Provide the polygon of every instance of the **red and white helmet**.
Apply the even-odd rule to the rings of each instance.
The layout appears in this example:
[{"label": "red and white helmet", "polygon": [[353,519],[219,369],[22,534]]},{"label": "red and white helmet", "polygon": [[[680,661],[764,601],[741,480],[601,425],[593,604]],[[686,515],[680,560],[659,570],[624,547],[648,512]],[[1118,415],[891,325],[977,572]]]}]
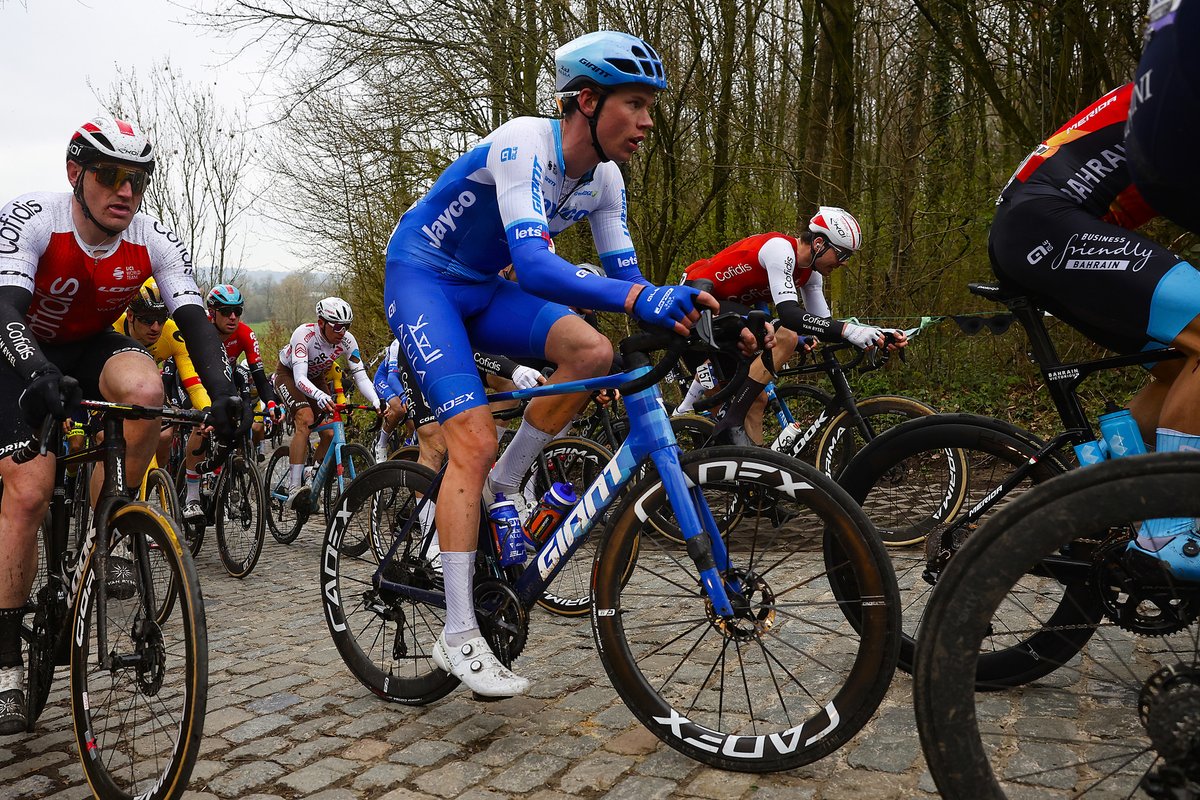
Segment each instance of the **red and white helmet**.
[{"label": "red and white helmet", "polygon": [[341,298],[335,297],[326,297],[316,304],[316,311],[318,318],[335,324],[348,325],[353,321],[353,313],[349,304]]},{"label": "red and white helmet", "polygon": [[811,219],[809,225],[809,231],[824,236],[831,244],[852,252],[858,251],[862,245],[862,237],[861,228],[855,217],[840,207],[821,206]]},{"label": "red and white helmet", "polygon": [[67,152],[67,161],[74,161],[86,166],[96,161],[112,161],[145,168],[148,173],[152,173],[155,165],[154,150],[149,138],[136,126],[131,123],[108,116],[98,116],[79,126],[71,138]]}]

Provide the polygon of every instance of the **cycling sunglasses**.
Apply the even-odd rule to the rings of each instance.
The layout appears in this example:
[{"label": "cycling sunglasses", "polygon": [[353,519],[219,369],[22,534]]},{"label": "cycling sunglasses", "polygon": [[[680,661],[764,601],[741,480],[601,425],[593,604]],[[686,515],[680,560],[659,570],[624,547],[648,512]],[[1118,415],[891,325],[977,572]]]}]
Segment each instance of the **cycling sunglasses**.
[{"label": "cycling sunglasses", "polygon": [[836,245],[830,244],[829,246],[834,252],[838,263],[843,264],[849,260],[854,255],[854,251],[843,248]]},{"label": "cycling sunglasses", "polygon": [[335,323],[327,320],[323,320],[325,324],[332,328],[336,332],[342,332],[348,330],[350,327],[350,323]]},{"label": "cycling sunglasses", "polygon": [[144,325],[149,326],[157,324],[160,325],[165,324],[169,315],[165,314],[159,315],[135,315],[134,319],[138,322]]},{"label": "cycling sunglasses", "polygon": [[244,305],[217,305],[213,307],[217,312],[224,316],[229,317],[235,315],[242,316],[244,311]]},{"label": "cycling sunglasses", "polygon": [[138,195],[144,192],[150,180],[150,176],[145,170],[115,165],[92,165],[86,169],[93,173],[98,183],[113,191],[119,191],[124,182],[129,181],[133,192]]}]

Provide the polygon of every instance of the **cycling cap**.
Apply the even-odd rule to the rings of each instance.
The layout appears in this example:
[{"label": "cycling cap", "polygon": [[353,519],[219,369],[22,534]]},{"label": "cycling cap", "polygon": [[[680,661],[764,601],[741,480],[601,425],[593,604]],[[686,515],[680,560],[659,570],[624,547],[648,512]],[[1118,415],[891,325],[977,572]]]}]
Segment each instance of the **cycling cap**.
[{"label": "cycling cap", "polygon": [[353,313],[348,303],[340,298],[336,297],[327,297],[318,302],[316,306],[316,311],[318,318],[335,324],[348,325],[353,321]]},{"label": "cycling cap", "polygon": [[229,306],[244,305],[244,299],[242,293],[234,285],[225,284],[214,286],[207,295],[207,306]]},{"label": "cycling cap", "polygon": [[148,312],[166,312],[166,306],[154,277],[146,280],[130,303],[129,307],[132,312],[144,314]]},{"label": "cycling cap", "polygon": [[557,49],[555,53],[555,68],[556,92],[572,91],[589,81],[600,86],[611,87],[626,84],[643,84],[659,90],[668,88],[661,59],[654,49],[638,37],[616,31],[597,31],[577,38]]},{"label": "cycling cap", "polygon": [[858,251],[862,245],[862,237],[861,228],[855,217],[840,207],[821,206],[810,221],[809,228],[811,232],[825,236],[831,244],[852,251]]},{"label": "cycling cap", "polygon": [[142,167],[149,173],[154,171],[155,161],[153,148],[147,136],[137,127],[129,122],[105,116],[99,116],[78,127],[70,141],[67,152],[67,160],[77,162],[85,166],[97,161],[111,161]]}]

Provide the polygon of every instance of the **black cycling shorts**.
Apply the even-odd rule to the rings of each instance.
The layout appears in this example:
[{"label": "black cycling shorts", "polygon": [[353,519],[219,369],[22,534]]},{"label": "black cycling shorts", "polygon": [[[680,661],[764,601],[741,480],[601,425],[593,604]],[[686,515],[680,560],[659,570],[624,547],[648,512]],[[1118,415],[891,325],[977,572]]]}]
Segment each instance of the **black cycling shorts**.
[{"label": "black cycling shorts", "polygon": [[1030,295],[1037,304],[1105,347],[1124,354],[1171,343],[1183,328],[1200,314],[1200,273],[1163,246],[1136,233],[1103,221],[1072,203],[1049,197],[1037,197],[1000,205],[989,234],[989,251],[994,271],[1004,285]]},{"label": "black cycling shorts", "polygon": [[437,421],[433,411],[428,405],[415,378],[412,374],[406,356],[401,348],[398,365],[400,373],[401,382],[407,396],[408,409],[416,429]]},{"label": "black cycling shorts", "polygon": [[1156,211],[1194,232],[1200,232],[1200,160],[1197,154],[1195,137],[1200,130],[1200,59],[1194,54],[1200,40],[1200,0],[1183,0],[1173,12],[1165,4],[1163,14],[1150,22],[1149,37],[1137,70],[1126,135],[1126,145],[1130,171],[1141,194]]},{"label": "black cycling shorts", "polygon": [[[119,353],[131,351],[141,353],[152,359],[148,351],[131,338],[109,329],[86,339],[68,343],[38,343],[44,356],[65,374],[75,378],[79,382],[84,399],[104,400],[99,389],[100,375],[109,358]],[[0,407],[6,410],[0,417],[0,458],[8,457],[32,439],[35,433],[19,410],[19,398],[28,383],[4,360],[0,358]]]}]

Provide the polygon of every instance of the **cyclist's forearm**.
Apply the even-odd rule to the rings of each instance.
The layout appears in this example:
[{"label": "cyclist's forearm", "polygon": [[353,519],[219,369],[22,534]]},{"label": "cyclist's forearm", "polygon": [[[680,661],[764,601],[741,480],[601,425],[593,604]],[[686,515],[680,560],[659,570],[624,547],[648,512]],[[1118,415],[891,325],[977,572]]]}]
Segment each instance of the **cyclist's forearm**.
[{"label": "cyclist's forearm", "polygon": [[802,335],[812,335],[825,342],[842,342],[844,325],[842,321],[827,317],[821,317],[804,311],[796,301],[784,301],[777,306],[777,311],[782,326]]},{"label": "cyclist's forearm", "polygon": [[264,403],[275,402],[277,398],[260,360],[260,362],[249,365],[249,371],[254,382],[260,399]]},{"label": "cyclist's forearm", "polygon": [[231,366],[223,346],[213,326],[202,307],[196,304],[187,304],[176,309],[173,315],[186,344],[193,364],[210,396],[215,397],[226,397],[234,395]]},{"label": "cyclist's forearm", "polygon": [[33,295],[23,288],[12,286],[0,287],[0,353],[25,381],[31,380],[34,374],[50,366],[50,362],[46,358],[25,322],[25,317]]}]

